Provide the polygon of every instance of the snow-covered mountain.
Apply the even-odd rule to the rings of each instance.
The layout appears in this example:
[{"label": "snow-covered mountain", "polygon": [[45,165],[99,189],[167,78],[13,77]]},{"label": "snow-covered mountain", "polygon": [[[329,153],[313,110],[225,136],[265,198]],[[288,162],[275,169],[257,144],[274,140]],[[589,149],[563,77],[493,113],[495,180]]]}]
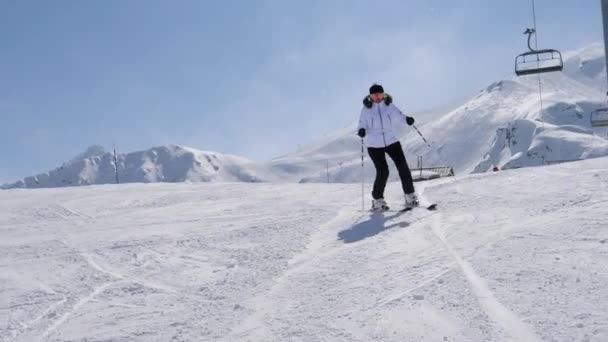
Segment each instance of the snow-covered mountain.
[{"label": "snow-covered mountain", "polygon": [[[430,149],[413,129],[406,129],[401,138],[411,168],[420,155],[424,166],[452,166],[457,173],[485,172],[496,165],[502,168],[525,167],[608,155],[608,136],[606,131],[592,130],[590,123],[590,112],[603,106],[604,96],[607,87],[603,45],[595,44],[578,51],[566,53],[564,73],[542,74],[543,102],[542,112],[537,76],[518,77],[514,76],[491,84],[472,97],[449,108],[435,119],[417,125],[431,144]],[[360,141],[355,135],[355,123],[304,148],[304,152],[298,152],[273,160],[271,164],[274,169],[297,171],[301,181],[314,182],[351,182],[361,180]],[[365,179],[369,181],[375,172],[366,158]]]},{"label": "snow-covered mountain", "polygon": [[[117,155],[119,182],[125,183],[141,182],[145,183],[160,182],[259,182],[276,180],[271,172],[265,168],[245,158],[213,152],[206,152],[186,147],[173,145],[152,148],[148,150]],[[3,185],[4,189],[17,188],[41,188],[116,183],[113,153],[107,152],[100,146],[93,146],[56,169],[35,176],[27,177],[15,183]]]},{"label": "snow-covered mountain", "polygon": [[[543,100],[541,109],[537,76],[513,77],[495,82],[468,98],[420,113],[410,114],[418,119],[417,126],[430,142],[431,146],[427,146],[413,129],[407,127],[400,135],[411,168],[415,168],[417,158],[421,156],[424,166],[451,166],[457,174],[489,171],[495,166],[502,168],[515,168],[541,165],[608,155],[608,129],[593,131],[590,125],[590,112],[602,106],[607,91],[603,44],[594,44],[581,50],[565,53],[564,72],[542,75]],[[361,168],[361,142],[355,134],[356,122],[327,135],[291,153],[274,159],[263,165],[238,157],[177,146],[166,146],[119,156],[120,182],[241,181],[346,182],[372,181],[374,172],[371,162],[364,152],[364,169]],[[97,147],[93,147],[57,169],[2,187],[41,187],[109,183],[115,182],[112,155]],[[390,162],[392,180],[398,174]],[[398,94],[393,94],[398,105]]]},{"label": "snow-covered mountain", "polygon": [[565,62],[564,73],[568,76],[576,80],[592,87],[601,90],[603,94],[607,90],[606,67],[606,62],[604,56],[604,44],[599,42],[578,50],[565,53]]}]

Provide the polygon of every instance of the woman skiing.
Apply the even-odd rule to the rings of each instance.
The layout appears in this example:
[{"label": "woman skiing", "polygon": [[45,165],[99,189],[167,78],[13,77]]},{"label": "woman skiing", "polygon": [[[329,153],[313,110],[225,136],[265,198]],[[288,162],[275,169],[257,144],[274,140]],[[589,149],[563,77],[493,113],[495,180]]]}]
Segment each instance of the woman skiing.
[{"label": "woman skiing", "polygon": [[412,117],[405,116],[392,102],[392,97],[384,92],[383,86],[374,83],[369,90],[369,95],[364,98],[358,126],[358,136],[366,139],[369,155],[373,162],[376,170],[376,174],[372,194],[373,199],[372,204],[372,210],[388,210],[389,208],[384,198],[384,192],[389,175],[389,169],[386,159],[386,153],[392,159],[399,173],[405,198],[405,208],[412,208],[419,205],[411,174],[401,145],[394,130],[394,125],[413,125],[415,121]]}]

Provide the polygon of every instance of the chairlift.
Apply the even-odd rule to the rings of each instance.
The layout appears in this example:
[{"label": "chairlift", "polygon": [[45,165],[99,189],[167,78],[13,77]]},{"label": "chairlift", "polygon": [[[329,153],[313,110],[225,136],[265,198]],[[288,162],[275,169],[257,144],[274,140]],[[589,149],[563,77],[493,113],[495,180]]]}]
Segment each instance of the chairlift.
[{"label": "chairlift", "polygon": [[599,108],[591,112],[591,126],[594,127],[608,127],[608,107],[602,107],[604,108]]},{"label": "chairlift", "polygon": [[537,33],[535,29],[528,28],[524,33],[528,35],[528,45],[529,51],[521,54],[516,57],[515,64],[515,72],[517,76],[521,76],[535,74],[559,71],[563,71],[563,61],[561,53],[557,50],[549,49],[536,50],[531,47],[531,39],[532,35]]}]

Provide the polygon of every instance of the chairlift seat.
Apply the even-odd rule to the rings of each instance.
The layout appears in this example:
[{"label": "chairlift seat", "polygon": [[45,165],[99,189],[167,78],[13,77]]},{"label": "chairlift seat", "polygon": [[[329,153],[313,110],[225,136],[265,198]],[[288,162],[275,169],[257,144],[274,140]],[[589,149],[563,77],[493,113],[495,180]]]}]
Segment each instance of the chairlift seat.
[{"label": "chairlift seat", "polygon": [[591,126],[594,127],[607,127],[608,125],[608,108],[600,108],[591,112]]},{"label": "chairlift seat", "polygon": [[559,71],[563,71],[563,61],[561,53],[557,50],[551,49],[547,49],[537,50],[532,48],[531,43],[531,39],[532,35],[536,35],[536,30],[532,28],[528,28],[524,33],[528,36],[527,39],[528,51],[517,56],[515,60],[515,72],[517,76],[536,74]]},{"label": "chairlift seat", "polygon": [[561,53],[557,50],[551,49],[545,49],[530,51],[521,54],[516,57],[515,66],[515,72],[517,76],[529,75],[543,73],[554,72],[563,70],[563,61]]}]

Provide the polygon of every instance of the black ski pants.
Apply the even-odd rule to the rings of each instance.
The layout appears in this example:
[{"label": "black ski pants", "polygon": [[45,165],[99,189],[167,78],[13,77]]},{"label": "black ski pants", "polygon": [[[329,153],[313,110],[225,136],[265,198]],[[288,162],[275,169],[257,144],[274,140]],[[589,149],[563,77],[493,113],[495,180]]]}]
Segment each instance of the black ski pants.
[{"label": "black ski pants", "polygon": [[382,148],[375,148],[369,147],[368,150],[369,155],[373,162],[376,170],[376,176],[373,187],[372,196],[375,199],[383,198],[386,185],[389,175],[389,168],[386,159],[386,153],[392,159],[399,173],[404,193],[409,194],[415,192],[412,177],[400,142],[397,142]]}]

